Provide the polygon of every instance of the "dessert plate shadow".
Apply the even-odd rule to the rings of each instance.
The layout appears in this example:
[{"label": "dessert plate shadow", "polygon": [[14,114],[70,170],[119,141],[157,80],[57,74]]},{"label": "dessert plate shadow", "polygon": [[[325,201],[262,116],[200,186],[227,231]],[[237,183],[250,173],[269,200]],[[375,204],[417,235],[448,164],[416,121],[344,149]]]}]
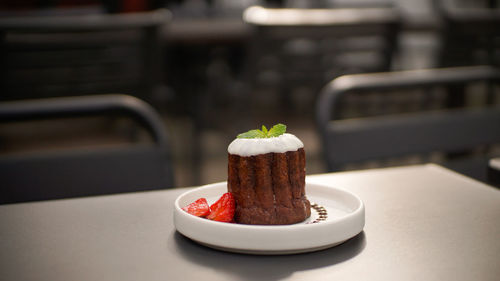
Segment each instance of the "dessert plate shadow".
[{"label": "dessert plate shadow", "polygon": [[347,191],[330,186],[310,183],[306,183],[306,191],[307,197],[313,206],[311,210],[311,217],[301,223],[289,225],[248,225],[213,221],[191,215],[180,208],[202,197],[206,198],[211,205],[224,193],[228,191],[226,182],[220,182],[192,189],[182,194],[175,200],[174,213],[174,224],[179,233],[203,245],[220,250],[240,253],[266,255],[277,255],[310,252],[324,249],[338,245],[362,232],[365,222],[365,210],[363,202],[355,195]]}]

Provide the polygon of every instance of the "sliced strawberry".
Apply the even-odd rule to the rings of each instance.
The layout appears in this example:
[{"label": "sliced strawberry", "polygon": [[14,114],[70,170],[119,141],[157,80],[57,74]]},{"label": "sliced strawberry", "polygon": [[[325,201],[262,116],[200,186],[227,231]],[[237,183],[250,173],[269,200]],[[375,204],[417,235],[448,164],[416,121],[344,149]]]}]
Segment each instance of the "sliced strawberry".
[{"label": "sliced strawberry", "polygon": [[222,195],[220,199],[210,206],[211,211],[207,218],[211,220],[225,222],[229,222],[233,221],[234,214],[235,210],[235,202],[234,198],[232,194],[228,192]]},{"label": "sliced strawberry", "polygon": [[194,202],[182,208],[185,211],[192,215],[200,217],[204,217],[210,214],[210,208],[206,199],[204,198],[200,198]]}]

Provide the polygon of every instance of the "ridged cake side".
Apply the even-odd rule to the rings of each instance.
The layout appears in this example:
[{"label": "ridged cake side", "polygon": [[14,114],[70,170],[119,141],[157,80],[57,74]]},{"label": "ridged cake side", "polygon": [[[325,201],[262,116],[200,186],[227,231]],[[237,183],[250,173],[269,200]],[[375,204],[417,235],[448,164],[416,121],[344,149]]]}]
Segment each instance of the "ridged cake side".
[{"label": "ridged cake side", "polygon": [[234,195],[236,203],[235,222],[245,224],[261,224],[266,225],[291,224],[303,221],[310,216],[310,204],[305,195],[305,150],[301,148],[297,150],[280,153],[269,153],[252,156],[241,156],[228,153],[228,190]]}]

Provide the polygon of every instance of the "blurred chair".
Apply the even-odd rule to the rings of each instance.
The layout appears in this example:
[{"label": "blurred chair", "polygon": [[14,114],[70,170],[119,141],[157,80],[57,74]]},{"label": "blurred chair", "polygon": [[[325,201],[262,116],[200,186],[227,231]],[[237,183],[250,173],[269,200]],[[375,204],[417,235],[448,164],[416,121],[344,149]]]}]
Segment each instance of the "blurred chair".
[{"label": "blurred chair", "polygon": [[243,15],[243,20],[254,28],[254,34],[250,40],[246,79],[252,89],[256,89],[264,87],[278,89],[286,97],[295,88],[300,87],[309,89],[313,93],[317,93],[322,86],[328,81],[343,74],[382,71],[387,71],[391,69],[392,60],[397,47],[397,38],[400,22],[399,12],[394,8],[353,8],[323,9],[267,8],[255,6],[247,8]]},{"label": "blurred chair", "polygon": [[[442,23],[439,31],[440,37],[440,46],[438,47],[436,67],[445,67],[466,66],[483,65],[500,66],[500,27],[500,11],[495,0],[434,0],[433,2],[436,13]],[[450,100],[451,107],[464,105],[465,102],[463,90],[457,88],[451,89],[456,92],[453,100]],[[490,89],[490,98],[490,102],[493,97],[493,89]]]},{"label": "blurred chair", "polygon": [[[494,1],[483,1],[483,6],[480,1],[469,1],[469,5],[463,1],[435,1],[436,9],[443,21],[443,26],[441,32],[441,44],[439,56],[438,67],[445,67],[475,65],[487,65],[500,66],[500,9],[491,8],[488,6],[494,6]],[[484,2],[488,2],[487,6]]]},{"label": "blurred chair", "polygon": [[[451,85],[469,85],[472,96],[479,96],[479,88],[484,87],[481,82],[498,84],[500,80],[500,73],[496,68],[486,67],[473,67],[449,68],[381,73],[350,75],[342,76],[331,81],[322,91],[316,107],[317,122],[329,171],[353,168],[375,167],[426,162],[437,162],[456,170],[474,177],[484,179],[487,165],[488,153],[499,153],[494,151],[492,145],[500,143],[500,109],[498,101],[495,105],[482,105],[449,109],[445,103],[446,96],[453,93],[440,91],[444,87]],[[373,108],[369,116],[345,112],[343,101],[357,95],[358,99],[366,99]],[[407,102],[408,106],[393,104]],[[375,92],[377,99],[370,97]],[[405,95],[409,97],[406,101]]]},{"label": "blurred chair", "polygon": [[160,36],[161,28],[170,21],[171,13],[163,8],[155,11],[118,14],[98,14],[43,16],[12,16],[0,18],[0,100],[65,96],[69,94],[76,95],[110,93],[117,92],[130,94],[149,101],[161,95],[165,90],[162,81],[162,42]]},{"label": "blurred chair", "polygon": [[[118,145],[73,147],[4,153],[0,157],[0,204],[74,197],[140,191],[174,187],[173,169],[170,157],[169,139],[161,119],[154,109],[146,103],[134,97],[126,95],[91,95],[87,96],[38,99],[34,100],[14,101],[0,103],[0,125],[19,124],[29,121],[63,119],[68,129],[75,125],[75,117],[116,116],[124,117],[135,121],[136,125],[148,132],[152,140]],[[85,140],[86,136],[80,133],[79,137]],[[59,133],[64,136],[64,131]]]}]

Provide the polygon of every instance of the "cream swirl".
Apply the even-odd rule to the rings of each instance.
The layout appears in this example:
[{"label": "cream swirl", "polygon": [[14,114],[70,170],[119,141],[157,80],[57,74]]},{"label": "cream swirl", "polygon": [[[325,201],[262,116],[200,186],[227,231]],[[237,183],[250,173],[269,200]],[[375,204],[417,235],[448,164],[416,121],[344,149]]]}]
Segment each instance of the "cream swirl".
[{"label": "cream swirl", "polygon": [[245,157],[249,156],[253,156],[261,154],[272,153],[283,153],[289,151],[295,151],[299,149],[304,147],[302,141],[292,134],[286,133],[277,137],[265,138],[238,138],[232,141],[228,147],[228,153]]}]

